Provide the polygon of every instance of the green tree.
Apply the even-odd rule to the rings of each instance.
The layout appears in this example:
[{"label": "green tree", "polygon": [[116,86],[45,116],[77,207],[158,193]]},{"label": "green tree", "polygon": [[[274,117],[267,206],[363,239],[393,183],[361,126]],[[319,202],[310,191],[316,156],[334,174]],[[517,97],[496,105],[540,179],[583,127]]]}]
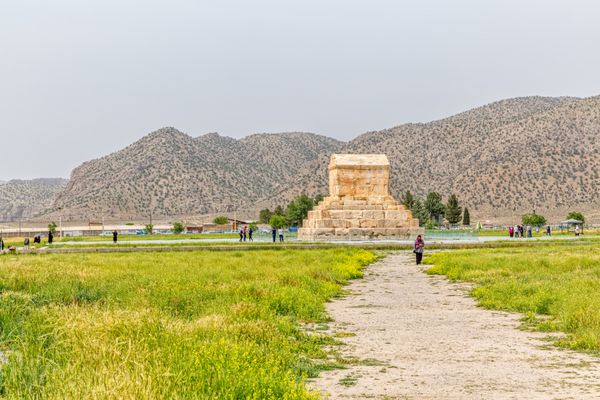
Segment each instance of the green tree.
[{"label": "green tree", "polygon": [[527,225],[531,225],[539,228],[541,226],[545,224],[546,224],[546,219],[544,216],[534,213],[530,213],[528,214],[523,214],[522,217],[522,224]]},{"label": "green tree", "polygon": [[420,226],[424,226],[429,220],[429,215],[423,204],[421,200],[417,198],[418,199],[414,199],[412,208],[411,209],[414,218],[416,218],[419,220],[419,224]]},{"label": "green tree", "polygon": [[265,209],[260,210],[259,215],[259,222],[264,224],[268,224],[270,219],[273,214],[274,213],[267,208]]},{"label": "green tree", "polygon": [[307,217],[308,212],[313,208],[314,204],[314,200],[310,197],[304,194],[296,197],[287,207],[286,214],[289,225],[293,226],[297,226],[301,225],[303,220]]},{"label": "green tree", "polygon": [[410,191],[406,191],[404,195],[401,197],[400,202],[409,209],[412,209],[415,199],[413,195]]},{"label": "green tree", "polygon": [[173,233],[178,234],[180,234],[185,231],[185,227],[183,223],[177,221],[173,223],[172,228]]},{"label": "green tree", "polygon": [[223,225],[228,223],[229,221],[229,219],[225,216],[221,216],[223,215],[219,216],[218,216],[213,219],[213,223],[217,224],[218,225]]},{"label": "green tree", "polygon": [[154,225],[152,224],[146,224],[144,228],[144,232],[147,234],[152,234],[153,232]]},{"label": "green tree", "polygon": [[431,220],[438,224],[439,218],[443,216],[445,210],[445,206],[442,201],[442,197],[439,193],[433,192],[429,192],[427,196],[425,201],[424,206],[428,213]]},{"label": "green tree", "polygon": [[463,225],[467,226],[470,225],[470,215],[468,210],[465,206],[463,214],[463,219],[462,221]]},{"label": "green tree", "polygon": [[283,228],[285,226],[286,220],[284,216],[278,215],[274,215],[270,218],[269,223],[270,226],[277,229],[279,228]]},{"label": "green tree", "polygon": [[461,217],[462,209],[459,204],[458,199],[456,195],[453,194],[449,196],[447,204],[445,208],[445,216],[447,220],[450,225],[456,225],[461,221]]},{"label": "green tree", "polygon": [[57,227],[57,224],[54,222],[50,222],[48,225],[48,230],[53,234],[51,235],[55,235]]},{"label": "green tree", "polygon": [[249,228],[253,230],[253,231],[257,231],[258,229],[258,225],[254,222],[253,222],[249,224]]},{"label": "green tree", "polygon": [[321,202],[324,198],[325,197],[321,194],[317,194],[314,199],[314,203],[315,205]]},{"label": "green tree", "polygon": [[567,215],[566,219],[573,219],[581,221],[583,223],[585,222],[585,218],[583,214],[580,212],[572,211]]},{"label": "green tree", "polygon": [[275,209],[273,213],[273,215],[284,216],[285,216],[285,211],[281,205],[278,205]]}]

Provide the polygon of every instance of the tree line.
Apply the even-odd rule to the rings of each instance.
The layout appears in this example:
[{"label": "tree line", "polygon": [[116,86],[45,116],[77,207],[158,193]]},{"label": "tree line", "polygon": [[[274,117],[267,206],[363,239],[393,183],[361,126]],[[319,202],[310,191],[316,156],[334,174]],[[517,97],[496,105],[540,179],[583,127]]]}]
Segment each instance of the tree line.
[{"label": "tree line", "polygon": [[470,225],[470,215],[467,207],[461,207],[458,197],[454,194],[450,195],[445,204],[442,197],[438,192],[429,192],[424,199],[413,195],[410,191],[406,191],[401,197],[400,202],[412,212],[414,218],[419,218],[419,226],[426,226],[430,227],[442,225],[446,220],[449,225],[455,226],[461,223],[466,226]]},{"label": "tree line", "polygon": [[318,203],[323,199],[322,195],[311,197],[305,194],[295,197],[284,209],[280,204],[272,211],[268,208],[260,210],[259,215],[259,223],[268,224],[275,228],[286,226],[301,226],[303,220],[307,218],[308,212]]}]

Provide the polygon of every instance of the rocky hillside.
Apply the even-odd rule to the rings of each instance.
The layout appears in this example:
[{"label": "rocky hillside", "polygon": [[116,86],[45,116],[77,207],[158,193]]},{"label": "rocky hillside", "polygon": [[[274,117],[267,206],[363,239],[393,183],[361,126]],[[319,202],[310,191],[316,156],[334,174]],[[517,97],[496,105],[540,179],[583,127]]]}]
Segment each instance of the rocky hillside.
[{"label": "rocky hillside", "polygon": [[84,163],[73,171],[70,182],[62,193],[56,198],[55,206],[64,208],[71,218],[79,219],[107,217],[122,218],[147,216],[151,211],[155,217],[166,216],[194,215],[240,209],[281,190],[294,180],[295,176],[321,155],[330,154],[340,149],[343,143],[326,137],[308,133],[256,134],[237,140],[213,133],[193,138],[173,128],[165,128],[150,134],[122,150],[104,157]]},{"label": "rocky hillside", "polygon": [[31,218],[47,210],[52,207],[53,200],[58,193],[65,188],[68,180],[49,178],[51,179],[43,179],[25,180],[14,180],[0,183],[0,221],[5,222]]},{"label": "rocky hillside", "polygon": [[309,133],[257,134],[238,140],[213,134],[193,138],[172,128],[165,128],[152,133],[121,151],[85,163],[73,171],[70,182],[56,199],[54,207],[64,207],[64,214],[76,219],[121,218],[146,217],[151,211],[154,216],[194,216],[237,209],[240,216],[256,216],[259,209],[287,203],[292,197],[303,192],[310,194],[327,194],[326,168],[330,153],[386,153],[392,164],[392,191],[398,198],[406,189],[422,196],[435,189],[445,197],[454,192],[470,209],[473,220],[504,221],[534,209],[551,216],[561,216],[571,209],[581,210],[600,223],[600,97],[582,99],[570,98],[525,97],[496,102],[444,119],[427,123],[405,124],[386,130],[366,133],[347,143]]},{"label": "rocky hillside", "polygon": [[[586,99],[530,97],[500,101],[441,120],[422,124],[407,124],[381,131],[365,133],[346,145],[341,151],[351,153],[386,153],[392,164],[392,189],[396,197],[408,189],[421,196],[434,189],[445,196],[455,193],[468,205],[479,219],[504,220],[535,209],[546,214],[560,216],[570,209],[585,209],[590,216],[600,219],[600,96]],[[325,157],[312,171],[300,176],[290,188],[279,195],[283,198],[290,198],[305,187],[307,181],[316,182],[310,189],[313,193],[326,191],[325,167],[328,161]]]}]

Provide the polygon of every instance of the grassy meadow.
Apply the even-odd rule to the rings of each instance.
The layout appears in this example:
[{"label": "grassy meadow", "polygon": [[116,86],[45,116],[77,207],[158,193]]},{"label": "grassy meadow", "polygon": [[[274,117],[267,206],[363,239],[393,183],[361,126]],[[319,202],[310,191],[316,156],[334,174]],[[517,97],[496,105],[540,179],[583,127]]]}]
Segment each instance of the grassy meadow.
[{"label": "grassy meadow", "polygon": [[557,340],[557,344],[564,347],[577,350],[600,352],[600,244],[582,242],[575,246],[555,245],[509,248],[466,250],[429,254],[424,261],[428,264],[434,264],[427,273],[447,275],[451,280],[471,282],[477,284],[471,292],[483,308],[513,311],[523,313],[526,325],[541,331],[558,331],[566,333],[566,337]]},{"label": "grassy meadow", "polygon": [[304,385],[304,380],[327,366],[325,346],[334,339],[309,333],[301,328],[302,323],[326,321],[325,302],[342,293],[342,287],[348,280],[362,276],[361,268],[376,259],[373,253],[356,249],[331,249],[327,250],[271,250],[211,252],[84,254],[0,256],[0,396],[11,399],[34,398],[136,398],[303,399],[316,397]]}]

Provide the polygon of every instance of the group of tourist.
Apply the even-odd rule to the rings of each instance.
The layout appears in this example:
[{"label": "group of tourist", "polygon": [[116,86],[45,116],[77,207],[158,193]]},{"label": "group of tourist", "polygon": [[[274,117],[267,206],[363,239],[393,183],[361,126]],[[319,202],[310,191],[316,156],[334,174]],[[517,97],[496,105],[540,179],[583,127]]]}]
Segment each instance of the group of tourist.
[{"label": "group of tourist", "polygon": [[531,238],[532,236],[532,226],[530,225],[517,225],[513,226],[509,226],[508,229],[509,237],[511,238],[515,237],[516,238],[522,237],[521,238],[527,237]]},{"label": "group of tourist", "polygon": [[242,242],[246,242],[247,240],[252,242],[253,240],[253,233],[254,231],[252,227],[248,227],[247,224],[240,229],[239,234],[240,237],[239,241]]},{"label": "group of tourist", "polygon": [[272,230],[272,240],[275,244],[277,235],[279,236],[279,242],[284,242],[284,239],[283,228],[281,228],[281,227],[277,229],[273,227]]}]

